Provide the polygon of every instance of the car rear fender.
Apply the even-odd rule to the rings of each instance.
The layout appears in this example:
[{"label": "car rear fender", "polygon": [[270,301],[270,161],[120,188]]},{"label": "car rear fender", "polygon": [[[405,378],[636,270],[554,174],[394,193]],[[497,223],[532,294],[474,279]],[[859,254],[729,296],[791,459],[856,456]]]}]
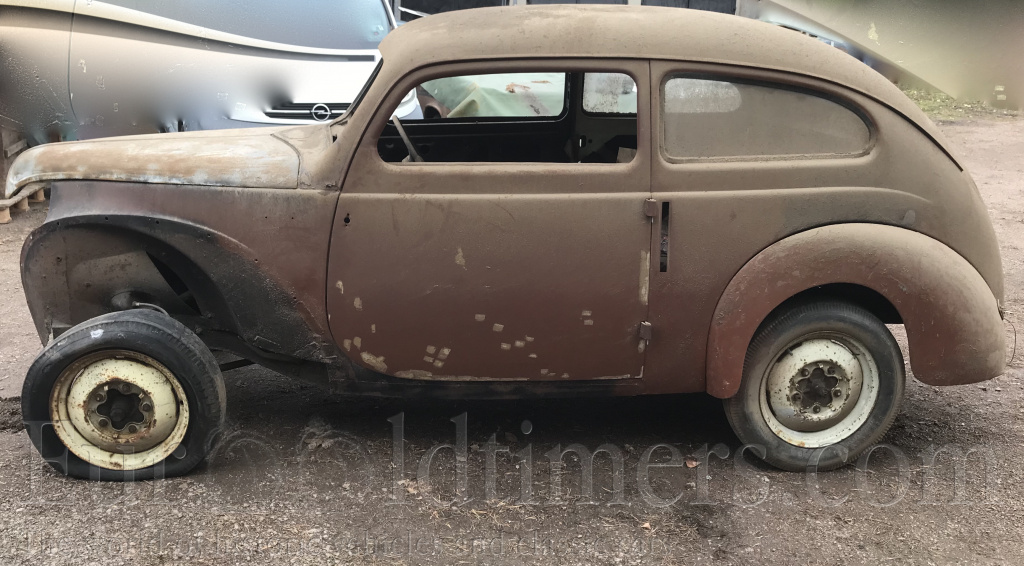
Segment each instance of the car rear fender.
[{"label": "car rear fender", "polygon": [[984,279],[968,261],[944,244],[917,232],[892,226],[869,224],[838,224],[809,230],[778,241],[751,259],[735,275],[720,298],[710,328],[707,355],[707,391],[716,397],[729,398],[739,390],[747,347],[763,321],[785,301],[805,291],[832,284],[850,284],[871,289],[891,303],[906,326],[912,370],[918,379],[931,385],[948,385],[978,382],[1000,375],[1005,370],[1005,334],[996,300]]}]

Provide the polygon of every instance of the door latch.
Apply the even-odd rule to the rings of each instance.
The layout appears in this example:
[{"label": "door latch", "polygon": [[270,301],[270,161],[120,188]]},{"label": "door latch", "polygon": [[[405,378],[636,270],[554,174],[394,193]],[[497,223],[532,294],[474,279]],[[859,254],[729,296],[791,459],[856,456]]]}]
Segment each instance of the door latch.
[{"label": "door latch", "polygon": [[642,321],[639,326],[639,335],[641,339],[649,341],[652,337],[652,326],[650,322],[646,321]]}]

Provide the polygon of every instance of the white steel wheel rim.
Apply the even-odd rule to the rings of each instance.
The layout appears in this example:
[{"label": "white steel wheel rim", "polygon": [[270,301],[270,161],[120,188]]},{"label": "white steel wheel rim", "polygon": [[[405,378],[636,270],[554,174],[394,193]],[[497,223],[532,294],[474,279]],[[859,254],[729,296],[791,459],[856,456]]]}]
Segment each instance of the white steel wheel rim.
[{"label": "white steel wheel rim", "polygon": [[766,370],[761,382],[759,396],[762,415],[769,429],[782,440],[795,446],[810,448],[819,448],[832,445],[849,438],[867,421],[878,397],[880,379],[876,362],[863,345],[846,335],[835,333],[817,333],[793,342],[778,355]]},{"label": "white steel wheel rim", "polygon": [[89,354],[71,363],[59,376],[52,390],[49,404],[51,420],[56,434],[71,452],[89,464],[112,470],[138,470],[158,463],[177,453],[182,456],[182,444],[188,427],[189,413],[187,398],[181,384],[168,368],[146,355],[126,350],[111,350]]}]

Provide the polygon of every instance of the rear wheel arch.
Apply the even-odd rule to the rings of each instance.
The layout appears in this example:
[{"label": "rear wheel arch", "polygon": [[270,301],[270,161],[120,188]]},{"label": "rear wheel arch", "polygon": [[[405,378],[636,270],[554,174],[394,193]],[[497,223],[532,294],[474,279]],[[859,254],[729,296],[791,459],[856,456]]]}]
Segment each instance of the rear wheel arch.
[{"label": "rear wheel arch", "polygon": [[995,298],[982,277],[964,258],[937,240],[907,229],[875,224],[838,224],[809,230],[786,238],[762,250],[737,272],[719,299],[708,335],[706,390],[719,398],[729,398],[739,390],[745,353],[758,328],[778,308],[794,302],[838,299],[860,305],[885,323],[905,323],[911,348],[911,360],[916,376],[924,382],[937,385],[977,382],[994,377],[1004,371],[1005,340]]}]

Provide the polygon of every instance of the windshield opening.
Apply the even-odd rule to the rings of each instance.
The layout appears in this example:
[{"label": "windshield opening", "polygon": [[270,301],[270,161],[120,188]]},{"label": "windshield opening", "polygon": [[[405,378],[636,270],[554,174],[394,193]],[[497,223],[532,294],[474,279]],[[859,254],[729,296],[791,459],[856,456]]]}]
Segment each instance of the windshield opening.
[{"label": "windshield opening", "polygon": [[347,119],[357,108],[365,96],[370,87],[378,76],[383,64],[383,60],[381,57],[378,61],[374,69],[351,104],[346,111],[332,122],[332,124],[338,123]]}]

